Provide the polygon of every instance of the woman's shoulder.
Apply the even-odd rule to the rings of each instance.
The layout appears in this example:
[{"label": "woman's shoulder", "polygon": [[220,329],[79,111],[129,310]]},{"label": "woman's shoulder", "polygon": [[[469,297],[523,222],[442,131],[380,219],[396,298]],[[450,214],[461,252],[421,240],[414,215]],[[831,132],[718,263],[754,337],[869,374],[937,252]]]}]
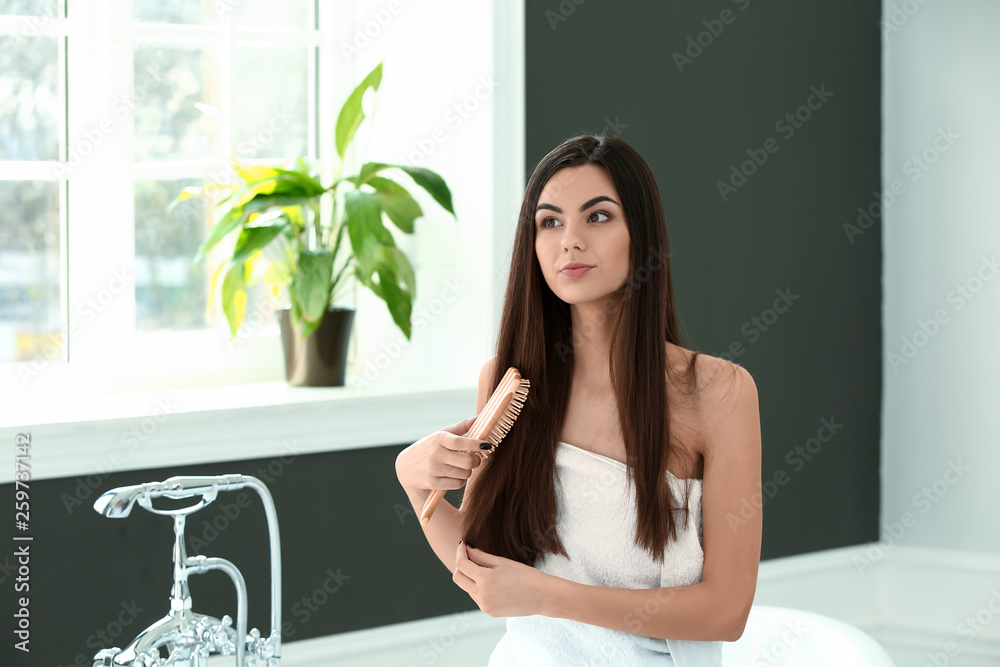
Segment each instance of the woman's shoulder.
[{"label": "woman's shoulder", "polygon": [[[751,377],[744,367],[721,357],[711,355],[703,352],[690,350],[667,341],[668,361],[675,373],[685,374],[691,366],[692,359],[697,356],[694,362],[694,368],[696,380],[696,391],[700,394],[718,390],[721,383],[723,389],[734,381],[745,381]],[[723,382],[728,378],[730,382]]]},{"label": "woman's shoulder", "polygon": [[[744,367],[726,359],[701,352],[696,352],[668,342],[668,357],[677,377],[689,383],[691,378],[686,374],[695,355],[694,368],[695,389],[691,391],[690,384],[680,392],[672,392],[672,409],[679,409],[679,419],[704,436],[710,433],[733,411],[736,401],[751,394],[756,397],[756,389],[753,379]],[[697,439],[699,453],[706,454],[702,450],[707,444],[704,437]]]}]

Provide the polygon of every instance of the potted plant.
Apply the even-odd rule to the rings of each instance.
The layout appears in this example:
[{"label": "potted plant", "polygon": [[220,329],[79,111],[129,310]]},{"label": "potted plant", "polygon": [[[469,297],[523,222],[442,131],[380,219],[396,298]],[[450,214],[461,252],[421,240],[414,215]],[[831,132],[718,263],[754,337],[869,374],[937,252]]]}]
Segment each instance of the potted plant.
[{"label": "potted plant", "polygon": [[[333,305],[347,277],[351,276],[385,302],[395,323],[409,340],[411,333],[411,313],[416,291],[414,270],[383,222],[383,216],[404,233],[413,234],[414,220],[424,214],[408,190],[387,175],[394,170],[402,171],[454,217],[450,191],[443,178],[428,168],[366,161],[356,175],[342,175],[346,152],[365,117],[361,101],[367,89],[378,90],[383,69],[380,62],[347,99],[339,113],[335,133],[338,161],[331,185],[324,186],[310,164],[301,157],[282,167],[247,164],[233,158],[233,166],[240,183],[235,185],[214,183],[184,189],[169,207],[190,198],[216,192],[225,196],[214,207],[220,217],[197,252],[194,262],[201,261],[224,237],[238,233],[232,255],[218,265],[210,282],[210,295],[214,295],[221,276],[221,305],[234,339],[244,319],[248,287],[263,278],[272,296],[283,295],[289,307],[279,309],[288,383],[299,385],[343,385],[354,308]],[[330,198],[330,215],[324,215],[323,198]],[[264,249],[272,251],[265,259]]]}]

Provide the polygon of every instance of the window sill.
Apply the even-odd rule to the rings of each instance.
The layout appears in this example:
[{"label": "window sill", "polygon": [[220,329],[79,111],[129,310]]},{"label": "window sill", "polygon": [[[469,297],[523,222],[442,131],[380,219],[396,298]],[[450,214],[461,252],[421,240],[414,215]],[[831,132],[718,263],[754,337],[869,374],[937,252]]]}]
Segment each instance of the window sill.
[{"label": "window sill", "polygon": [[[30,459],[31,479],[100,475],[105,477],[112,472],[235,460],[243,460],[390,445],[412,442],[443,427],[475,414],[476,387],[398,385],[391,387],[293,387],[282,381],[228,386],[39,399],[29,398],[9,400],[0,423],[0,439],[12,445],[16,433],[31,433]],[[1,466],[0,483],[13,482],[14,466]]]}]

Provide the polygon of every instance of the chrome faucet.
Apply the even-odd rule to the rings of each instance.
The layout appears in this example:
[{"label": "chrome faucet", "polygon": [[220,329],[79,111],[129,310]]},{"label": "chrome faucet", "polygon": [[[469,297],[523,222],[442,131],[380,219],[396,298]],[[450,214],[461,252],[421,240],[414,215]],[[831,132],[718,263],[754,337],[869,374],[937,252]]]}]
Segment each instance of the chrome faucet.
[{"label": "chrome faucet", "polygon": [[[206,667],[209,654],[236,655],[237,667],[279,667],[281,632],[281,584],[280,545],[275,507],[267,487],[256,477],[233,474],[216,476],[177,476],[163,481],[116,488],[102,494],[94,504],[94,510],[109,518],[126,518],[136,503],[150,512],[173,517],[175,538],[173,549],[173,581],[168,614],[144,630],[125,648],[104,648],[95,655],[93,667]],[[250,487],[262,497],[268,524],[271,568],[271,635],[264,639],[256,628],[247,633],[247,591],[245,581],[239,569],[227,559],[199,555],[188,557],[184,542],[185,517],[213,502],[219,491],[230,491]],[[230,576],[237,590],[237,623],[234,629],[229,614],[221,619],[193,612],[188,582],[189,575],[203,573],[210,570],[221,570]],[[153,498],[164,497],[175,499],[200,497],[192,506],[173,509],[155,508],[152,503]]]}]

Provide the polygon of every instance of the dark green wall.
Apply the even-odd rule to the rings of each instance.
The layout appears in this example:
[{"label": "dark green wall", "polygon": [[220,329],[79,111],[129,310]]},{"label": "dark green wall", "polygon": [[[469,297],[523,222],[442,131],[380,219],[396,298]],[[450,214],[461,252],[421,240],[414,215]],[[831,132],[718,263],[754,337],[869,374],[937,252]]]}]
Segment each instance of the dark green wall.
[{"label": "dark green wall", "polygon": [[[764,559],[878,540],[881,365],[881,228],[856,229],[859,205],[879,213],[875,193],[880,190],[880,2],[714,1],[664,2],[528,1],[526,20],[526,173],[557,144],[581,132],[614,134],[638,149],[653,169],[665,207],[678,312],[687,347],[740,362],[754,377],[759,391],[763,437]],[[720,193],[718,182],[730,180],[732,167],[750,159],[748,149],[763,163],[746,165],[747,179],[734,190]],[[809,102],[815,88],[827,99],[813,98],[797,127],[783,118]],[[774,304],[787,289],[790,305]]]},{"label": "dark green wall", "polygon": [[[654,170],[666,209],[678,310],[688,346],[738,361],[754,375],[760,395],[765,491],[763,558],[767,559],[878,539],[881,256],[881,233],[877,224],[852,240],[845,232],[880,189],[880,77],[879,2],[750,2],[744,11],[734,2],[529,1],[526,13],[526,170],[562,140],[581,132],[615,133],[641,151]],[[403,444],[380,448],[300,456],[279,466],[277,459],[117,473],[102,482],[100,489],[162,479],[175,474],[255,473],[268,481],[278,507],[284,558],[283,610],[287,642],[476,608],[427,545],[395,477],[393,463]],[[86,664],[102,643],[87,639],[120,617],[129,621],[115,643],[121,646],[167,611],[170,577],[171,521],[137,509],[125,520],[103,519],[89,508],[96,494],[69,513],[62,499],[79,484],[76,478],[32,483],[32,654],[12,651],[12,616],[5,614],[0,664],[48,665]],[[231,558],[245,574],[250,592],[250,625],[267,633],[269,608],[267,545],[263,512],[256,497],[213,540],[201,521],[219,521],[223,503],[235,503],[237,494],[228,494],[192,517],[189,535],[204,536],[207,554]],[[235,614],[235,596],[226,576],[212,572],[191,580],[196,612]],[[766,162],[723,202],[716,184],[773,137]],[[734,20],[679,72],[672,54],[682,51],[726,8]],[[791,136],[775,123],[807,101],[814,85],[832,93]],[[330,569],[341,586],[312,612],[301,602],[323,588]],[[4,601],[12,598],[9,549],[0,560]],[[798,298],[772,319],[776,293],[787,289]],[[820,428],[829,419],[843,426],[829,439]],[[123,606],[133,601],[144,610],[132,616]],[[13,498],[12,485],[1,485],[0,498]]]},{"label": "dark green wall", "polygon": [[[394,462],[403,445],[248,461],[115,473],[101,481],[98,476],[35,481],[31,483],[31,654],[13,650],[13,587],[17,564],[11,547],[0,556],[0,586],[4,592],[3,634],[7,639],[0,648],[0,664],[60,666],[78,663],[89,667],[94,654],[104,646],[123,646],[168,612],[171,581],[172,520],[135,507],[126,519],[106,519],[92,509],[93,502],[105,489],[185,475],[249,474],[266,482],[277,507],[283,559],[282,613],[284,641],[293,641],[477,608],[470,598],[452,582],[451,574],[430,550],[406,496],[395,477]],[[186,534],[189,553],[229,558],[242,571],[248,586],[249,626],[270,634],[270,568],[265,515],[259,497],[253,491],[221,492],[215,502],[188,517]],[[200,613],[236,616],[235,589],[225,573],[211,572],[191,577],[193,610]],[[0,485],[0,498],[13,499],[13,484]],[[460,503],[460,490],[446,496],[452,503]],[[0,536],[10,546],[10,529],[5,526]],[[155,506],[170,507],[170,501],[162,498]],[[99,633],[104,633],[113,641],[104,643]]]}]

